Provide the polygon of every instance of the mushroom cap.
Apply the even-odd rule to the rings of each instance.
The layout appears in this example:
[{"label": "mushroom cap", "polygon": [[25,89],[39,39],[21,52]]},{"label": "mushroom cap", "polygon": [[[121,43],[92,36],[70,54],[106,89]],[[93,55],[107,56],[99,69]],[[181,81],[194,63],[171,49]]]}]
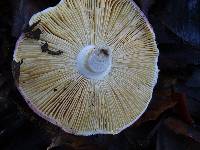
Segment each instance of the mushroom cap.
[{"label": "mushroom cap", "polygon": [[[107,134],[116,134],[134,123],[143,113],[146,109],[151,99],[154,87],[157,81],[158,73],[157,61],[159,53],[156,45],[154,32],[146,18],[133,1],[129,0],[61,0],[59,4],[36,14],[30,20],[29,25],[32,25],[40,20],[39,24],[32,30],[41,29],[41,34],[39,40],[30,38],[23,33],[17,42],[14,54],[14,61],[19,63],[23,60],[20,64],[20,73],[18,77],[18,88],[27,103],[35,113],[54,124],[60,127],[67,132],[78,135]],[[87,76],[87,73],[82,73],[77,64],[83,60],[76,59],[80,56],[81,51],[91,45],[95,47],[107,47],[113,54],[108,56],[113,58],[108,61],[110,68],[104,74],[95,78],[96,74]],[[41,47],[47,42],[49,53],[41,50]],[[51,52],[59,52],[63,52],[58,55],[52,55]],[[107,67],[100,67],[101,71]],[[100,72],[97,67],[97,73]],[[104,52],[106,56],[108,52]]]}]

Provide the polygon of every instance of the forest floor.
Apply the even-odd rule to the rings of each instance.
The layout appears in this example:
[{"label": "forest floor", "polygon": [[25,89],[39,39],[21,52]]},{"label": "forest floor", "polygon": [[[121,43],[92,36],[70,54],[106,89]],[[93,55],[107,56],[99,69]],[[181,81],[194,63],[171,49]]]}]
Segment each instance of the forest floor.
[{"label": "forest floor", "polygon": [[79,150],[122,150],[144,150],[148,149],[165,150],[199,150],[200,144],[200,28],[199,30],[200,18],[199,13],[195,13],[200,11],[200,0],[192,0],[193,4],[188,4],[186,0],[179,0],[175,1],[171,0],[164,2],[160,0],[150,0],[136,1],[147,16],[154,29],[160,53],[158,64],[160,70],[158,82],[155,88],[152,100],[147,110],[137,122],[117,135],[97,135],[88,137],[76,136],[71,135],[64,132],[60,129],[37,116],[27,105],[18,91],[15,86],[12,74],[11,65],[15,43],[21,32],[23,27],[27,25],[28,21],[33,14],[50,6],[53,6],[59,2],[58,0],[53,0],[50,2],[46,0],[41,1],[37,0],[1,0],[0,3],[0,93],[0,150],[41,150],[45,149],[54,150],[58,149]]}]

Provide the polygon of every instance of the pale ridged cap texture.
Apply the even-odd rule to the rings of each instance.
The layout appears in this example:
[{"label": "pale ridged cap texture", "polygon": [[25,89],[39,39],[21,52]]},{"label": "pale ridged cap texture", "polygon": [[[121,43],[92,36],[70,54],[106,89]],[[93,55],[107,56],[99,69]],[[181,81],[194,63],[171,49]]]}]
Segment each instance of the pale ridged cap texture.
[{"label": "pale ridged cap texture", "polygon": [[[18,88],[26,101],[35,113],[56,125],[60,127],[67,132],[78,135],[105,134],[116,134],[131,125],[140,117],[147,107],[151,99],[154,87],[156,83],[158,74],[157,60],[159,55],[153,31],[146,18],[133,1],[127,0],[62,0],[59,4],[36,14],[32,17],[29,23],[31,25],[40,20],[39,24],[35,28],[39,28],[42,32],[39,40],[31,39],[22,34],[17,43],[14,55],[14,61],[19,62],[23,59],[23,63],[20,66],[20,72]],[[79,60],[77,58],[81,50],[89,45],[94,45],[97,47],[108,47],[112,54],[112,62],[110,70],[101,79],[90,78],[81,73],[77,66]],[[49,50],[54,51],[62,51],[63,53],[59,55],[53,55],[41,51],[41,46],[47,42]]]}]

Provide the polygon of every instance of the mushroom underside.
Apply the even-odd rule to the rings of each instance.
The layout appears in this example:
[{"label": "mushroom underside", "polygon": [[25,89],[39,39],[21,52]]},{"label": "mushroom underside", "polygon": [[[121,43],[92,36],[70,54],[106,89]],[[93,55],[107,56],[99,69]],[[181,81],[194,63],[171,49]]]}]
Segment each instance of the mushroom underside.
[{"label": "mushroom underside", "polygon": [[14,55],[14,61],[18,63],[22,61],[19,65],[18,88],[26,101],[33,110],[39,115],[49,121],[59,126],[67,132],[78,135],[105,134],[116,134],[132,124],[140,117],[147,107],[151,99],[153,90],[157,80],[158,72],[157,61],[159,52],[157,48],[153,31],[144,15],[132,1],[126,0],[62,0],[59,4],[34,15],[29,22],[30,26],[37,22],[38,24],[30,31],[31,35],[37,31],[37,38],[26,33],[22,34],[17,43]]}]

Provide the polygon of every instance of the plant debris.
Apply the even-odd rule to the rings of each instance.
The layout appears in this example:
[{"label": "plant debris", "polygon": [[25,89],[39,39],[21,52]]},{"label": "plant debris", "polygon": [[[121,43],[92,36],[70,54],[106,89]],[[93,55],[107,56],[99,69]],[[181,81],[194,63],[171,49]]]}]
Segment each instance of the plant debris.
[{"label": "plant debris", "polygon": [[46,52],[51,55],[59,55],[63,54],[63,51],[59,50],[57,51],[53,51],[49,50],[47,41],[46,43],[41,46],[42,52]]},{"label": "plant debris", "polygon": [[33,39],[38,40],[40,39],[40,35],[42,32],[39,28],[35,29],[34,29],[40,22],[40,20],[36,22],[32,25],[25,28],[24,31],[25,37]]},{"label": "plant debris", "polygon": [[23,63],[23,59],[19,62],[13,61],[12,64],[12,70],[14,71],[12,71],[14,79],[15,79],[17,84],[19,83],[20,69],[21,64]]}]

